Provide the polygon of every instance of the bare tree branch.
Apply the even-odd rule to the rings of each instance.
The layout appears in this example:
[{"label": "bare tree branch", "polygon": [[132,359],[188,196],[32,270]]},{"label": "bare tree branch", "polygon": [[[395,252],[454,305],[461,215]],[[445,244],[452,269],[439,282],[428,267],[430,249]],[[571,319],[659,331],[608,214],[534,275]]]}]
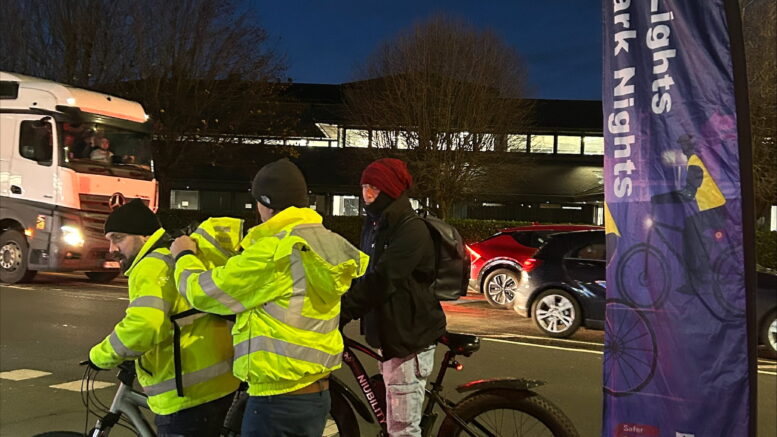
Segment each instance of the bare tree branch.
[{"label": "bare tree branch", "polygon": [[418,194],[432,199],[440,215],[447,215],[454,202],[465,198],[484,177],[483,166],[487,151],[506,150],[506,134],[523,132],[529,123],[530,108],[522,99],[526,85],[525,67],[516,51],[491,32],[476,29],[465,23],[443,16],[437,16],[426,22],[418,24],[378,48],[357,73],[357,81],[346,88],[346,101],[354,124],[372,130],[372,144],[388,155],[405,148],[416,182]]}]

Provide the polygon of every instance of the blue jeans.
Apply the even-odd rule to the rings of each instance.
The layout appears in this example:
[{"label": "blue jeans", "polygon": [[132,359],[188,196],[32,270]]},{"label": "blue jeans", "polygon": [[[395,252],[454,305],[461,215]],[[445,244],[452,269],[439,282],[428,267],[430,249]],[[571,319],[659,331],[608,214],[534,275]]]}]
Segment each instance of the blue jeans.
[{"label": "blue jeans", "polygon": [[434,363],[435,345],[432,345],[419,352],[402,358],[393,358],[380,363],[380,370],[386,386],[387,410],[387,429],[391,437],[421,437],[420,425],[425,394],[426,380],[431,374]]},{"label": "blue jeans", "polygon": [[230,394],[219,399],[186,409],[167,415],[157,415],[155,421],[157,432],[159,437],[218,437],[221,431],[225,416],[230,407],[234,395]]},{"label": "blue jeans", "polygon": [[292,395],[250,396],[247,402],[241,430],[241,436],[246,437],[322,437],[331,403],[329,390],[316,393]]}]

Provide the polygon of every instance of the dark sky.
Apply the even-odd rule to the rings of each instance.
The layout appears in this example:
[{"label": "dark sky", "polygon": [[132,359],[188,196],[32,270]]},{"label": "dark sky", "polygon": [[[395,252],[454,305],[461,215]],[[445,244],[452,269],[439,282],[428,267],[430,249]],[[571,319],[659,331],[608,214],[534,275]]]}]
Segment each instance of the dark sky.
[{"label": "dark sky", "polygon": [[343,83],[352,79],[354,68],[382,42],[392,38],[398,31],[441,11],[467,21],[480,28],[491,28],[522,55],[528,65],[532,97],[552,99],[601,99],[601,0],[482,0],[476,1],[452,0],[248,0],[260,17],[261,23],[276,40],[277,49],[288,56],[288,76],[298,83]]}]

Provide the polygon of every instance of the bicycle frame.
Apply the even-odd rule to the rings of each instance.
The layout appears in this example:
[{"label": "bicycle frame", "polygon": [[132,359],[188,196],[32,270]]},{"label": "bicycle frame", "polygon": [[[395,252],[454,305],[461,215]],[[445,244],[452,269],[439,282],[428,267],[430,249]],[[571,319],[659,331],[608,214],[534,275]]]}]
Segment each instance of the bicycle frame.
[{"label": "bicycle frame", "polygon": [[132,385],[135,378],[135,373],[134,364],[126,362],[119,365],[119,371],[118,378],[120,383],[110,407],[109,412],[102,417],[98,419],[94,429],[88,435],[91,437],[102,437],[118,422],[122,415],[126,416],[130,423],[141,437],[156,437],[156,433],[143,415],[141,409],[148,409],[148,404],[146,395],[133,389]]},{"label": "bicycle frame", "polygon": [[[366,408],[360,408],[354,405],[357,411],[367,420],[372,423],[376,422],[381,426],[381,435],[387,435],[386,410],[386,397],[376,396],[379,391],[365,371],[364,367],[352,350],[355,349],[378,361],[383,361],[382,355],[368,347],[343,335],[344,344],[343,361],[350,369],[357,381],[367,402],[370,406],[372,415],[365,418]],[[426,399],[421,422],[422,436],[429,436],[436,420],[436,416],[433,412],[435,405],[439,406],[447,416],[455,420],[466,434],[476,437],[475,433],[469,429],[469,425],[460,418],[453,410],[454,403],[441,395],[442,383],[448,368],[462,369],[462,366],[455,359],[456,354],[449,350],[446,352],[434,381],[430,383],[431,389],[425,387]],[[354,396],[346,396],[353,403],[358,401]],[[483,430],[478,424],[473,424]]]}]

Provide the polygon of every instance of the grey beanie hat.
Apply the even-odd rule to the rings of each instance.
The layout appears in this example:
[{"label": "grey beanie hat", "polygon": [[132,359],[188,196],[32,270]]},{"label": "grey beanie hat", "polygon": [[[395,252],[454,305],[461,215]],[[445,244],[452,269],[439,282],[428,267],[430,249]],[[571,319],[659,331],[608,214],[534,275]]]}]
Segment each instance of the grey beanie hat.
[{"label": "grey beanie hat", "polygon": [[263,166],[257,173],[253,180],[251,193],[256,201],[267,207],[277,211],[293,206],[302,208],[309,206],[309,200],[307,186],[304,176],[298,167],[287,159],[283,158]]}]

